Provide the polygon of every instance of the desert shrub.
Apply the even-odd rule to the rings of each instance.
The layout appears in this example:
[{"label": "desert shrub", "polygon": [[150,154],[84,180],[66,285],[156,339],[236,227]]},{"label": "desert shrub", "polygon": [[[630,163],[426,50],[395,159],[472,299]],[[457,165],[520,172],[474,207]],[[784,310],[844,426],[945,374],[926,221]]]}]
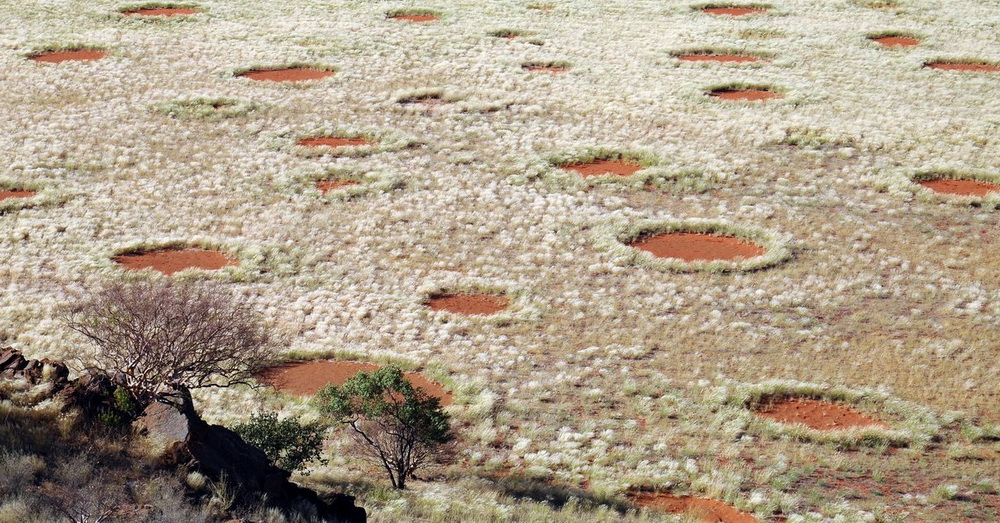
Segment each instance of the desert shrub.
[{"label": "desert shrub", "polygon": [[121,380],[133,397],[144,403],[178,387],[192,389],[246,383],[272,362],[276,349],[275,340],[246,299],[237,298],[218,285],[205,283],[182,283],[169,280],[140,281],[113,283],[90,297],[72,306],[67,315],[67,324],[96,345],[99,350],[93,362],[97,367]]},{"label": "desert shrub", "polygon": [[303,423],[297,418],[287,418],[280,421],[276,413],[259,413],[252,416],[249,421],[234,426],[233,430],[237,433],[248,443],[263,451],[273,464],[290,471],[304,471],[307,464],[315,460],[325,464],[326,460],[321,459],[325,428],[320,422]]},{"label": "desert shrub", "polygon": [[317,400],[322,411],[332,416],[339,422],[350,426],[362,458],[385,468],[394,489],[404,489],[406,481],[416,470],[436,462],[444,462],[450,459],[454,435],[450,427],[449,415],[443,411],[437,398],[430,397],[407,381],[400,368],[394,365],[388,365],[370,373],[359,373],[340,386],[330,386],[320,391]]}]

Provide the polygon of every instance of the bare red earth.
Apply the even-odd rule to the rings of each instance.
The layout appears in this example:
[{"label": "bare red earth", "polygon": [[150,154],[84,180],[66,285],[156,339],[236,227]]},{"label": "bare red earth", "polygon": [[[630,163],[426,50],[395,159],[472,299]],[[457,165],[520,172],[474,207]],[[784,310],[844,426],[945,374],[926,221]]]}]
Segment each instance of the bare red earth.
[{"label": "bare red earth", "polygon": [[702,12],[714,15],[735,16],[741,16],[753,14],[765,13],[767,9],[754,7],[733,7],[711,7],[702,9]]},{"label": "bare red earth", "polygon": [[530,65],[526,65],[521,67],[525,70],[535,72],[545,72],[555,74],[560,74],[564,73],[568,71],[568,67],[558,66]]},{"label": "bare red earth", "polygon": [[60,63],[68,61],[93,61],[102,59],[108,56],[106,52],[95,50],[67,50],[65,51],[51,51],[32,56],[29,59],[33,61],[47,63]]},{"label": "bare red earth", "polygon": [[693,516],[704,522],[719,523],[757,523],[758,521],[755,517],[726,504],[712,499],[687,496],[678,496],[667,493],[633,491],[628,494],[629,499],[640,506],[676,514],[685,514]]},{"label": "bare red earth", "polygon": [[360,182],[348,180],[324,180],[316,182],[315,186],[323,195],[330,191],[350,186],[359,185]]},{"label": "bare red earth", "polygon": [[921,185],[939,193],[969,196],[984,196],[989,193],[994,192],[1000,192],[1000,185],[992,183],[974,180],[938,179],[918,182]]},{"label": "bare red earth", "polygon": [[[380,365],[365,363],[337,361],[309,361],[278,366],[267,370],[259,377],[262,382],[280,391],[302,396],[313,396],[328,385],[341,386],[349,379],[360,372],[370,373],[378,369]],[[450,405],[454,397],[439,384],[428,379],[417,373],[405,373],[406,379],[415,387],[423,391],[429,396],[439,398],[441,405]]]},{"label": "bare red earth", "polygon": [[374,143],[364,138],[321,137],[314,137],[312,138],[306,138],[298,141],[297,145],[308,147],[346,147],[368,145]]},{"label": "bare red earth", "polygon": [[196,249],[163,249],[143,253],[119,255],[112,258],[115,262],[127,269],[134,270],[140,270],[150,268],[167,275],[171,275],[182,270],[193,268],[207,270],[216,270],[228,266],[240,265],[238,261],[219,251]]},{"label": "bare red earth", "polygon": [[439,20],[437,16],[429,14],[395,14],[388,17],[395,20],[400,20],[404,21],[422,23],[431,22]]},{"label": "bare red earth", "polygon": [[25,190],[4,190],[0,192],[0,200],[20,198],[28,198],[33,196],[37,193],[35,191]]},{"label": "bare red earth", "polygon": [[621,160],[596,160],[591,162],[567,164],[560,167],[564,170],[575,172],[584,177],[588,177],[604,175],[612,175],[624,177],[630,176],[643,168],[640,164]]},{"label": "bare red earth", "polygon": [[763,417],[784,423],[795,424],[803,424],[811,428],[819,430],[839,430],[856,427],[874,427],[889,428],[886,424],[867,417],[845,406],[836,403],[803,398],[795,398],[782,400],[762,407],[755,412]]},{"label": "bare red earth", "polygon": [[697,233],[684,233],[678,232],[655,235],[633,242],[630,246],[652,253],[655,257],[666,258],[675,258],[690,261],[736,260],[753,258],[764,254],[765,250],[758,245],[730,236],[719,236]]},{"label": "bare red earth", "polygon": [[781,98],[781,95],[772,91],[757,89],[721,89],[710,92],[709,95],[713,97],[725,100],[750,101],[759,101],[778,98]]},{"label": "bare red earth", "polygon": [[1000,65],[985,63],[963,63],[941,62],[934,62],[926,64],[927,67],[934,69],[967,72],[988,72],[993,73],[1000,72]]},{"label": "bare red earth", "polygon": [[911,47],[919,45],[920,41],[916,38],[899,36],[886,36],[884,37],[872,38],[871,40],[887,47]]},{"label": "bare red earth", "polygon": [[254,70],[240,74],[239,76],[258,81],[285,82],[293,82],[317,80],[333,76],[336,73],[333,71],[307,68],[284,68],[280,69]]},{"label": "bare red earth", "polygon": [[149,8],[130,10],[123,13],[128,16],[163,16],[167,17],[192,15],[201,12],[197,10],[189,8],[165,7],[158,8]]},{"label": "bare red earth", "polygon": [[509,298],[499,295],[472,293],[457,293],[434,296],[427,300],[426,305],[433,310],[440,311],[441,310],[464,315],[491,315],[506,309],[510,304]]},{"label": "bare red earth", "polygon": [[696,54],[677,55],[677,60],[693,62],[713,62],[736,63],[747,63],[761,61],[756,57],[748,55],[728,54]]}]

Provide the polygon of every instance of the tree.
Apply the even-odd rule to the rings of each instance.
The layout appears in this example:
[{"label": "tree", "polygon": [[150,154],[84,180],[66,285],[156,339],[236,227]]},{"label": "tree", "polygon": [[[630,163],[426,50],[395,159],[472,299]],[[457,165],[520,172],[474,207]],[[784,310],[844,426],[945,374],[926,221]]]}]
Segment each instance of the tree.
[{"label": "tree", "polygon": [[[287,418],[279,421],[277,414],[272,412],[253,415],[247,422],[236,425],[232,428],[243,440],[264,452],[272,463],[288,471],[304,470],[306,464],[321,457],[325,428],[320,422],[301,423],[297,418]],[[319,461],[325,464],[325,459]]]},{"label": "tree", "polygon": [[359,373],[339,387],[330,386],[320,391],[317,397],[321,410],[349,426],[362,456],[369,461],[385,469],[394,488],[404,490],[407,479],[418,469],[431,463],[447,461],[450,457],[455,438],[450,427],[448,414],[443,411],[437,398],[431,397],[407,381],[398,366],[388,365],[370,373]]},{"label": "tree", "polygon": [[276,346],[274,338],[245,298],[237,298],[217,284],[177,282],[173,280],[115,282],[71,307],[66,316],[69,327],[83,335],[98,347],[95,365],[122,383],[142,403],[158,399],[171,392],[198,388],[246,383],[274,361]]}]

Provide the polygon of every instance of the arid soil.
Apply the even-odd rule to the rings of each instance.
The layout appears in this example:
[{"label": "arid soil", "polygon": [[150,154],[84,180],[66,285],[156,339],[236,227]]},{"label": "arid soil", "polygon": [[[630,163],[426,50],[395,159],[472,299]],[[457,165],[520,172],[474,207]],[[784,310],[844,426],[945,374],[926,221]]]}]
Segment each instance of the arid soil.
[{"label": "arid soil", "polygon": [[306,68],[284,68],[280,69],[254,70],[240,74],[239,76],[258,81],[283,82],[293,82],[318,80],[332,76],[336,73],[334,71]]},{"label": "arid soil", "polygon": [[926,65],[928,68],[963,72],[989,72],[991,73],[1000,72],[1000,65],[985,63],[962,63],[940,62],[933,62]]},{"label": "arid soil", "polygon": [[315,186],[323,195],[330,191],[351,186],[359,185],[359,182],[351,180],[322,180],[316,182]]},{"label": "arid soil", "polygon": [[35,191],[25,190],[2,190],[0,193],[0,200],[10,199],[15,198],[26,198],[34,196],[36,193]]},{"label": "arid soil", "polygon": [[761,89],[721,89],[710,92],[709,95],[713,97],[725,100],[752,101],[759,101],[778,98],[781,98],[781,95],[775,92]]},{"label": "arid soil", "polygon": [[575,172],[584,177],[600,176],[601,175],[629,176],[644,168],[637,163],[620,160],[596,160],[591,162],[567,164],[560,167],[564,170]]},{"label": "arid soil", "polygon": [[748,55],[730,54],[696,54],[686,54],[677,56],[677,60],[692,62],[713,62],[736,63],[751,63],[761,61],[756,57]]},{"label": "arid soil", "polygon": [[102,59],[108,56],[106,52],[95,50],[67,50],[63,51],[51,51],[43,53],[28,58],[33,61],[45,63],[60,63],[68,61],[94,61]]},{"label": "arid soil", "polygon": [[758,522],[757,518],[719,501],[691,496],[677,496],[669,493],[655,492],[634,491],[629,493],[629,499],[638,505],[647,508],[664,511],[673,514],[683,514],[692,516],[703,522],[714,523],[754,523]]},{"label": "arid soil", "polygon": [[488,294],[462,293],[434,296],[427,300],[426,305],[433,310],[440,311],[446,311],[458,314],[473,316],[494,314],[504,310],[510,305],[510,299],[504,296]]},{"label": "arid soil", "polygon": [[201,11],[189,8],[167,7],[160,7],[156,8],[149,8],[130,10],[123,13],[128,16],[166,16],[164,17],[181,16],[197,14]]},{"label": "arid soil", "polygon": [[643,238],[631,243],[632,247],[647,251],[660,258],[677,258],[688,261],[735,260],[752,258],[764,254],[765,250],[758,245],[730,236],[716,236],[708,234],[694,233],[666,233]]},{"label": "arid soil", "polygon": [[872,38],[871,40],[887,47],[911,47],[919,45],[920,41],[916,38],[899,36],[886,36],[882,37]]},{"label": "arid soil", "polygon": [[567,72],[568,68],[561,66],[530,65],[526,65],[521,67],[527,71],[538,72],[545,72],[553,74],[561,74]]},{"label": "arid soil", "polygon": [[[375,364],[355,362],[335,361],[308,361],[278,366],[268,370],[259,378],[263,382],[280,391],[302,396],[311,396],[329,385],[340,386],[359,372],[373,372],[381,366]],[[417,373],[412,372],[404,374],[410,383],[430,396],[438,398],[442,405],[450,405],[453,400],[452,394],[448,392],[439,384],[425,378]]]},{"label": "arid soil", "polygon": [[298,141],[297,145],[308,147],[346,147],[368,145],[374,143],[364,138],[321,137],[314,137],[312,138],[306,138]]},{"label": "arid soil", "polygon": [[399,14],[388,17],[395,20],[399,20],[411,22],[423,23],[435,21],[439,20],[438,16],[427,14]]},{"label": "arid soil", "polygon": [[702,9],[702,12],[714,15],[737,16],[743,16],[753,14],[757,14],[766,12],[766,9],[753,7],[737,7],[711,7]]},{"label": "arid soil", "polygon": [[972,180],[938,179],[918,182],[921,185],[939,193],[969,196],[984,196],[989,193],[994,192],[1000,192],[1000,185],[982,181]]},{"label": "arid soil", "polygon": [[219,251],[199,249],[165,249],[143,253],[119,255],[112,258],[115,262],[127,269],[134,270],[140,270],[150,268],[167,275],[171,275],[182,270],[193,268],[207,270],[216,270],[224,267],[239,265],[238,261]]},{"label": "arid soil", "polygon": [[841,404],[817,400],[794,397],[763,406],[755,412],[763,417],[784,423],[795,424],[803,424],[811,428],[819,430],[839,430],[856,427],[876,427],[889,428],[886,424],[863,415]]}]

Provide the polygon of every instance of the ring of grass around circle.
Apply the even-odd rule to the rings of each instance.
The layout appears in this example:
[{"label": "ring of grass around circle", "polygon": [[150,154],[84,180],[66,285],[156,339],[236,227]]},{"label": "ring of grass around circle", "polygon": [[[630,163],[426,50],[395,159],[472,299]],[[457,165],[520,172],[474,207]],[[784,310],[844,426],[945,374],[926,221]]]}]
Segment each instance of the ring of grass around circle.
[{"label": "ring of grass around circle", "polygon": [[[593,244],[596,248],[610,254],[618,265],[632,265],[650,268],[666,272],[710,272],[717,273],[754,271],[772,267],[788,260],[792,257],[788,238],[767,230],[739,225],[719,220],[641,220],[633,223],[607,222],[595,227]],[[672,233],[688,233],[730,237],[755,244],[764,250],[763,254],[748,259],[726,260],[685,261],[678,258],[659,258],[651,253],[633,247],[629,244],[643,237]]]},{"label": "ring of grass around circle", "polygon": [[[738,422],[749,431],[775,438],[791,437],[797,440],[832,444],[844,448],[894,446],[923,446],[930,442],[945,425],[954,421],[956,413],[940,415],[925,407],[899,399],[881,391],[785,380],[772,380],[759,383],[733,383],[717,388],[708,401],[724,411],[725,423]],[[771,401],[802,398],[841,404],[875,416],[889,427],[874,425],[836,430],[813,429],[801,424],[784,423],[756,415],[754,409]]]}]

